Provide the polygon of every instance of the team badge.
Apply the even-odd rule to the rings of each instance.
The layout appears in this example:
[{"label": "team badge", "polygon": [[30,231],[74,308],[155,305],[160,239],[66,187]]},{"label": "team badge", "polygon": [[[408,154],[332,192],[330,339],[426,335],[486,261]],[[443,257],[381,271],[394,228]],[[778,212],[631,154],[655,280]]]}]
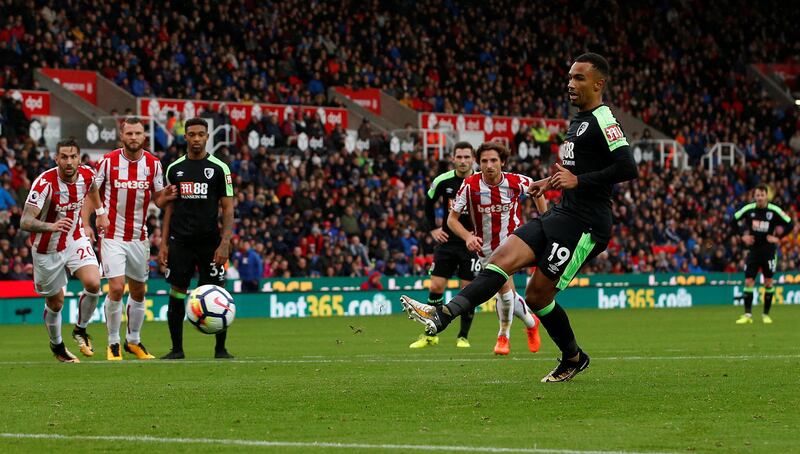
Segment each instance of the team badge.
[{"label": "team badge", "polygon": [[588,128],[589,124],[588,122],[582,122],[579,126],[576,135],[578,136],[582,135]]},{"label": "team badge", "polygon": [[211,179],[213,177],[214,173],[214,169],[212,168],[205,168],[204,171],[204,175],[205,175],[207,179]]}]

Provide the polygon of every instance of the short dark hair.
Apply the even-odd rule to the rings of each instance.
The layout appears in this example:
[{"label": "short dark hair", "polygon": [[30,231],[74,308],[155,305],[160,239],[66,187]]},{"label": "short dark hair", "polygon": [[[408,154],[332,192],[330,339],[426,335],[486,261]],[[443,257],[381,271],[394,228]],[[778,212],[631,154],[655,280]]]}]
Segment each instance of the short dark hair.
[{"label": "short dark hair", "polygon": [[510,154],[508,149],[503,143],[496,141],[489,141],[481,144],[478,148],[476,152],[477,158],[480,162],[482,152],[487,151],[493,150],[497,152],[501,161],[505,163],[508,159]]},{"label": "short dark hair", "polygon": [[58,142],[56,146],[56,156],[60,152],[61,148],[73,148],[73,147],[77,149],[79,156],[80,154],[80,148],[77,142],[74,138],[70,137],[71,138],[64,139]]},{"label": "short dark hair", "polygon": [[188,131],[188,127],[200,125],[198,126],[203,126],[206,130],[208,133],[208,124],[205,119],[198,117],[193,117],[185,122],[185,127]]},{"label": "short dark hair", "polygon": [[455,144],[453,149],[469,149],[474,152],[475,150],[473,146],[470,142],[464,141],[460,141]]},{"label": "short dark hair", "polygon": [[760,184],[756,185],[754,189],[757,190],[761,190],[769,194],[769,187],[767,184],[763,183],[758,183]]},{"label": "short dark hair", "polygon": [[610,74],[610,66],[607,60],[602,56],[596,53],[589,52],[578,56],[575,60],[576,63],[581,62],[585,62],[589,63],[605,78],[609,78]]},{"label": "short dark hair", "polygon": [[134,116],[126,116],[120,126],[120,130],[124,130],[125,125],[130,125],[143,124],[142,120],[138,117]]}]

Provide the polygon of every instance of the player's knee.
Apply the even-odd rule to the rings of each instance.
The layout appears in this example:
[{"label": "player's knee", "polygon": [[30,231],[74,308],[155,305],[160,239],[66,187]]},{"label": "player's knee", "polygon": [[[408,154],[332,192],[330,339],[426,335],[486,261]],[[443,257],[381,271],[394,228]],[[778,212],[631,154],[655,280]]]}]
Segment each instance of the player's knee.
[{"label": "player's knee", "polygon": [[84,284],[84,290],[89,293],[94,294],[99,294],[100,292],[100,284],[99,280],[91,280],[85,283]]},{"label": "player's knee", "polygon": [[533,286],[527,289],[525,297],[526,303],[531,310],[541,310],[552,302],[555,294],[555,290],[548,288],[544,288],[540,286]]},{"label": "player's knee", "polygon": [[59,293],[59,294],[45,298],[46,304],[48,308],[52,311],[58,312],[62,309],[64,301],[64,297],[63,292]]}]

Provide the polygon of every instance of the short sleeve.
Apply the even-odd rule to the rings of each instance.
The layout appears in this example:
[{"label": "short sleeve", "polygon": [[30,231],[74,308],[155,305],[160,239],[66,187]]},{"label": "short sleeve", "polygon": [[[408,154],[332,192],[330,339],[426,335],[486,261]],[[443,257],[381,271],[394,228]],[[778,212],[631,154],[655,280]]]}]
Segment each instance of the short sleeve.
[{"label": "short sleeve", "polygon": [[468,179],[465,179],[455,197],[453,200],[453,204],[451,210],[456,212],[460,214],[464,212],[467,206],[468,202],[469,192],[469,188]]},{"label": "short sleeve", "polygon": [[34,182],[26,200],[26,203],[35,206],[41,210],[51,194],[51,184],[43,178],[39,178]]}]

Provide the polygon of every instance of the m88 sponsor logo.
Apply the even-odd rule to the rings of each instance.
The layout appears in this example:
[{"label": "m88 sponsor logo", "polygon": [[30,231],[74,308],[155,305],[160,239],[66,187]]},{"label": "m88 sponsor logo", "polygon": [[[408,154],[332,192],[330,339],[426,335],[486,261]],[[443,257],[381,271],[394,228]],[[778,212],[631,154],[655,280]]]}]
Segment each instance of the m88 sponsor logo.
[{"label": "m88 sponsor logo", "polygon": [[180,194],[181,198],[188,199],[206,199],[208,192],[208,183],[182,182],[180,184]]}]

